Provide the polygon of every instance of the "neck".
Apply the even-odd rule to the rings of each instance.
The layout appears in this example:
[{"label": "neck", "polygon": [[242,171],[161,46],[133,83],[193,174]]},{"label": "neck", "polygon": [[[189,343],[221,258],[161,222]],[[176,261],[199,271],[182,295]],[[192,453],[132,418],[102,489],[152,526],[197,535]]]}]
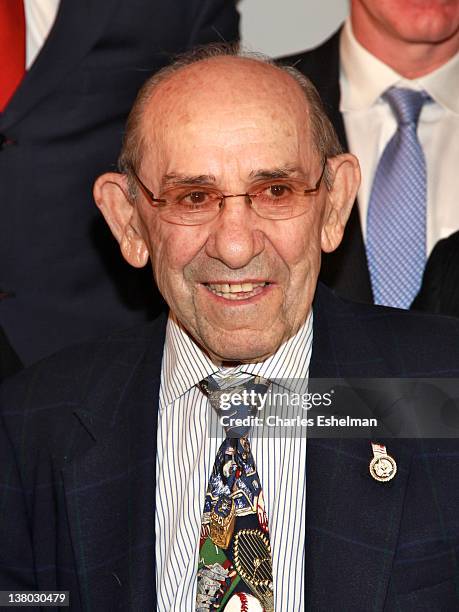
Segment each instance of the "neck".
[{"label": "neck", "polygon": [[408,42],[396,37],[392,32],[382,29],[381,25],[373,20],[371,16],[367,15],[365,21],[358,19],[353,12],[351,17],[353,32],[358,42],[373,55],[405,78],[410,79],[418,78],[430,73],[443,65],[459,51],[459,34],[455,35],[449,39],[440,43],[418,42]]}]

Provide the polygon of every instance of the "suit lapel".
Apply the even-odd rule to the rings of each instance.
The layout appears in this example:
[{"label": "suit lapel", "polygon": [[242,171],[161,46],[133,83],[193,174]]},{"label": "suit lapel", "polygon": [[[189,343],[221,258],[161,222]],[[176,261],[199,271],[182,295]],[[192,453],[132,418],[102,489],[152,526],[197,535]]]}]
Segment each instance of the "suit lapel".
[{"label": "suit lapel", "polygon": [[0,125],[2,130],[7,129],[18,122],[25,115],[33,109],[42,99],[53,91],[78,62],[89,50],[99,35],[120,0],[81,0],[76,1],[61,0],[55,22],[44,45],[32,66],[27,72],[21,84],[5,110],[0,116]]},{"label": "suit lapel", "polygon": [[[306,610],[383,610],[399,531],[412,451],[411,441],[402,440],[372,440],[386,444],[389,453],[397,460],[398,473],[391,483],[379,483],[369,475],[369,463],[372,458],[371,439],[320,439],[308,438],[307,450],[306,577]],[[337,314],[333,313],[332,298],[319,288],[314,307],[314,340],[310,371],[312,385],[314,378],[358,376],[361,366],[352,366],[352,349],[341,346],[349,343],[329,323],[337,321]],[[370,339],[359,331],[358,322],[349,310],[348,316],[341,311],[339,327],[351,329],[360,358],[367,348],[368,358],[375,376],[389,376],[382,363],[379,367],[374,361],[375,350]],[[348,360],[343,359],[343,351],[349,352]]]},{"label": "suit lapel", "polygon": [[[369,303],[373,301],[370,279],[357,202],[353,208],[350,218],[347,224],[343,240],[339,248],[333,253],[323,254],[320,278],[327,285],[336,289],[338,293],[350,299]],[[282,63],[294,66],[310,78],[318,90],[326,111],[336,131],[344,150],[348,151],[348,144],[342,115],[340,111],[340,59],[339,55],[340,37],[340,29],[333,36],[317,48],[298,55],[281,59]]]},{"label": "suit lapel", "polygon": [[[342,295],[355,300],[371,303],[373,300],[367,260],[360,220],[358,204],[356,200],[347,224],[343,241],[335,252],[323,255],[321,273],[321,279],[338,291]],[[315,83],[324,102],[328,113],[337,133],[339,139],[345,151],[349,150],[343,117],[340,111],[340,86],[339,31],[332,38],[327,49],[327,62],[328,70],[320,70],[315,77]],[[325,62],[321,62],[322,67]]]},{"label": "suit lapel", "polygon": [[398,472],[394,480],[389,483],[381,483],[373,480],[369,474],[368,466],[372,457],[370,440],[315,440],[309,439],[307,452],[306,608],[312,610],[364,610],[383,611],[399,532],[412,450],[401,441],[393,439],[386,442],[388,451],[397,461]]},{"label": "suit lapel", "polygon": [[[344,237],[338,249],[331,253],[323,253],[320,277],[323,282],[337,290],[339,294],[354,300],[371,303],[373,300],[366,253],[363,237],[357,199],[352,209],[345,231]],[[344,150],[349,151],[343,118],[340,109],[339,68],[339,50],[337,37],[336,48],[333,49],[333,72],[332,77],[325,86],[324,99],[332,101],[327,106],[328,112]]]},{"label": "suit lapel", "polygon": [[356,201],[351,212],[345,231],[343,239],[338,249],[331,253],[323,253],[320,275],[320,280],[334,289],[344,297],[366,303],[372,303],[373,299],[367,259],[363,238],[357,201]]},{"label": "suit lapel", "polygon": [[94,378],[87,384],[92,393],[87,399],[87,406],[75,413],[81,424],[76,457],[63,471],[64,485],[68,518],[81,592],[82,607],[87,610],[108,609],[155,609],[156,602],[155,581],[155,496],[156,436],[161,364],[165,325],[163,320],[158,333],[152,334],[148,342],[113,345],[110,349],[120,351],[117,361],[107,369],[94,368]]}]

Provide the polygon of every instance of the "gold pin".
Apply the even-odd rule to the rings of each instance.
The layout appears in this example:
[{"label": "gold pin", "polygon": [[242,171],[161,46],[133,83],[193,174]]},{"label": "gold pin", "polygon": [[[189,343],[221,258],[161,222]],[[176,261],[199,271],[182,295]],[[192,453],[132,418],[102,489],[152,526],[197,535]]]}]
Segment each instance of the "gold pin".
[{"label": "gold pin", "polygon": [[386,448],[384,445],[372,442],[373,458],[370,463],[369,470],[372,477],[379,482],[387,482],[393,479],[397,472],[397,466],[395,460],[391,456],[387,454]]}]

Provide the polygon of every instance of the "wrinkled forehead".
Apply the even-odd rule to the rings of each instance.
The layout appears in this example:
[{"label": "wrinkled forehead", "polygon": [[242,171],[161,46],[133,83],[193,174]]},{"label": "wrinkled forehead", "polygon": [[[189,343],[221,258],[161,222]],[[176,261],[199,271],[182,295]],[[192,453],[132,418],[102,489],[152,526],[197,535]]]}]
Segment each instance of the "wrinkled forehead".
[{"label": "wrinkled forehead", "polygon": [[158,86],[153,94],[144,115],[143,126],[145,153],[153,162],[168,161],[186,153],[199,155],[214,150],[220,154],[225,150],[228,154],[250,156],[275,155],[277,150],[281,158],[303,155],[310,156],[312,147],[308,105],[303,91],[290,75],[273,66],[239,58],[221,58],[201,62],[180,70]]}]

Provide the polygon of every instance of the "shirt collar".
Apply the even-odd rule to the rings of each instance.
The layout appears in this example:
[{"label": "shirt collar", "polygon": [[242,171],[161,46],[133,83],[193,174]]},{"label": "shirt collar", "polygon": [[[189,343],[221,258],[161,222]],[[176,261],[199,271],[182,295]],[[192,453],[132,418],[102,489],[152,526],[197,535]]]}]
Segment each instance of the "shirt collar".
[{"label": "shirt collar", "polygon": [[168,405],[180,397],[206,377],[218,371],[218,367],[214,364],[206,353],[196,344],[178,321],[174,314],[170,312],[167,324],[163,356],[161,388],[164,402]]},{"label": "shirt collar", "polygon": [[341,96],[340,108],[342,112],[368,109],[375,104],[386,90],[393,86],[405,87],[413,89],[425,90],[435,102],[454,113],[459,115],[459,53],[438,69],[422,77],[415,79],[406,79],[390,67],[377,58],[368,51],[358,42],[353,33],[350,18],[348,17],[342,30],[340,41],[340,74]]},{"label": "shirt collar", "polygon": [[[170,313],[167,324],[163,360],[161,385],[164,403],[168,405],[180,397],[206,377],[222,370],[193,340],[178,321],[174,314]],[[313,314],[311,309],[306,321],[295,335],[280,346],[276,352],[265,361],[251,364],[241,364],[232,369],[233,373],[242,372],[254,375],[262,376],[271,380],[284,381],[288,379],[293,383],[284,385],[294,390],[298,388],[299,384],[304,385],[304,379],[308,376],[309,365],[312,349]]]},{"label": "shirt collar", "polygon": [[430,96],[437,103],[454,113],[459,115],[459,53],[458,53],[441,67],[429,74],[417,79],[420,85]]}]

